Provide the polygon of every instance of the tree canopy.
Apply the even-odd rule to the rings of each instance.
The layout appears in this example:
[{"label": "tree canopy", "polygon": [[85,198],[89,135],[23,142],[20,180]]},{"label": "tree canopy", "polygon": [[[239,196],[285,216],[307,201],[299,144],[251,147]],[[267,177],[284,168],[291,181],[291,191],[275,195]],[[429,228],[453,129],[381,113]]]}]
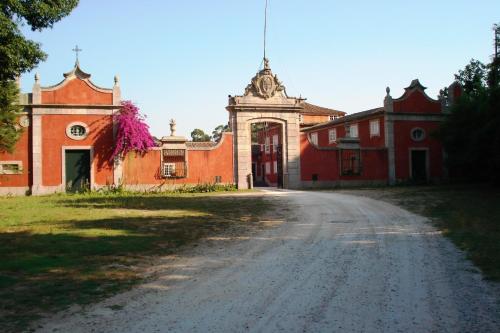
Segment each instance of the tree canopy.
[{"label": "tree canopy", "polygon": [[230,130],[229,125],[225,124],[227,125],[218,125],[212,132],[212,137],[213,141],[218,142],[220,141],[224,132],[229,132]]},{"label": "tree canopy", "polygon": [[0,2],[0,122],[0,151],[12,151],[20,135],[19,131],[14,127],[14,123],[20,111],[19,107],[12,106],[12,103],[18,103],[19,90],[14,82],[17,77],[33,68],[46,59],[47,55],[43,52],[39,43],[25,38],[19,29],[19,25],[29,25],[33,31],[40,31],[45,28],[50,28],[58,21],[69,14],[78,5],[78,0],[8,0]]},{"label": "tree canopy", "polygon": [[451,107],[449,115],[442,125],[439,134],[447,153],[447,163],[452,177],[474,181],[485,181],[500,184],[500,176],[498,172],[500,168],[500,111],[500,86],[498,80],[498,73],[500,69],[500,58],[494,58],[492,62],[486,66],[473,59],[464,69],[459,71],[455,78],[464,86],[464,93]]},{"label": "tree canopy", "polygon": [[205,133],[203,130],[199,129],[194,129],[191,133],[191,135],[192,141],[197,142],[204,142],[209,141],[211,140],[211,136]]}]

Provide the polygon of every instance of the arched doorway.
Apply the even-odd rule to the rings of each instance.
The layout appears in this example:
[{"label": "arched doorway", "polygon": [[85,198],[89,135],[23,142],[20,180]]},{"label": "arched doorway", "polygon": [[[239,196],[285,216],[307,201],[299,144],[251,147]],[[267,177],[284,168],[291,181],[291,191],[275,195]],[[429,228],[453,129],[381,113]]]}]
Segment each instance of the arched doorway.
[{"label": "arched doorway", "polygon": [[282,122],[273,122],[266,119],[255,119],[250,121],[252,162],[252,173],[253,187],[272,187],[283,188],[284,172],[284,166],[286,162],[286,141],[282,139],[285,137],[284,128]]},{"label": "arched doorway", "polygon": [[269,122],[278,124],[281,128],[281,138],[282,144],[281,148],[282,188],[300,188],[300,156],[299,133],[299,116],[303,108],[303,99],[286,96],[285,88],[279,80],[277,76],[272,74],[268,60],[264,58],[264,68],[257,73],[245,90],[245,94],[241,96],[229,96],[229,102],[226,108],[230,115],[230,123],[233,133],[234,172],[238,189],[247,189],[253,187],[252,166],[252,137],[251,132],[252,124]]}]

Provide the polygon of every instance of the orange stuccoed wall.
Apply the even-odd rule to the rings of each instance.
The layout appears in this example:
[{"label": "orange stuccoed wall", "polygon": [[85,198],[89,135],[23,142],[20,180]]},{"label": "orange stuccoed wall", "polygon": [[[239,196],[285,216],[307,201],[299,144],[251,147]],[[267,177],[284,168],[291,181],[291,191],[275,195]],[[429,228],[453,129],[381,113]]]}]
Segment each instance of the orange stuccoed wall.
[{"label": "orange stuccoed wall", "polygon": [[168,186],[186,184],[215,183],[215,176],[221,176],[221,183],[234,183],[233,150],[233,137],[232,133],[224,133],[222,140],[217,146],[209,149],[204,149],[188,148],[187,153],[187,167],[188,169],[186,178],[163,178],[161,175],[161,148],[153,149],[144,154],[134,153],[130,153],[124,158],[123,165],[123,177],[122,181],[124,185],[135,186],[146,189],[149,186]]},{"label": "orange stuccoed wall", "polygon": [[0,174],[0,187],[27,187],[32,185],[31,172],[31,127],[26,127],[23,131],[20,138],[15,147],[13,153],[0,152],[0,161],[8,162],[9,161],[22,161],[23,172],[19,174]]},{"label": "orange stuccoed wall", "polygon": [[[93,150],[93,157],[92,166],[95,185],[108,185],[113,184],[113,164],[111,160],[111,155],[114,145],[112,116],[108,115],[45,115],[42,119],[43,138],[42,140],[43,160],[42,185],[47,186],[56,186],[62,184],[62,147],[92,146]],[[83,122],[89,126],[89,134],[85,139],[77,141],[70,139],[66,134],[66,127],[73,122]]]},{"label": "orange stuccoed wall", "polygon": [[55,90],[51,90],[43,91],[42,96],[42,104],[51,104],[84,105],[109,105],[113,104],[113,97],[111,93],[97,91],[90,86],[86,81],[78,79],[69,81],[61,87]]}]

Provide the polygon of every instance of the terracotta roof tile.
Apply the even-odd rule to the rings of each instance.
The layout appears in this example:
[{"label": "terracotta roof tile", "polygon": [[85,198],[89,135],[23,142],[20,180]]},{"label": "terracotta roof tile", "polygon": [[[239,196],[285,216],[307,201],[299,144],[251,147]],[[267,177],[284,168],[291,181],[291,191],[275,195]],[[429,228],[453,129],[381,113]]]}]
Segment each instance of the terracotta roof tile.
[{"label": "terracotta roof tile", "polygon": [[322,107],[308,103],[304,102],[304,108],[302,112],[303,114],[322,115],[329,115],[342,116],[346,115],[346,113],[342,111]]}]

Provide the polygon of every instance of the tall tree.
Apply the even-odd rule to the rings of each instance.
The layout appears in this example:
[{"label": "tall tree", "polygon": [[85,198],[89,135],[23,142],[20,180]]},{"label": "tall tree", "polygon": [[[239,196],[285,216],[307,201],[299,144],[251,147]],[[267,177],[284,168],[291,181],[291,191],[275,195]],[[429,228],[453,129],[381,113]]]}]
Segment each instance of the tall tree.
[{"label": "tall tree", "polygon": [[191,135],[192,141],[197,142],[203,142],[210,141],[211,139],[210,135],[206,134],[203,130],[199,129],[194,129],[191,133]]},{"label": "tall tree", "polygon": [[218,142],[221,140],[222,136],[223,133],[226,132],[230,131],[229,126],[229,125],[225,124],[227,125],[218,125],[212,132],[212,137],[213,141]]},{"label": "tall tree", "polygon": [[476,94],[482,91],[486,88],[487,70],[486,66],[481,62],[475,59],[471,59],[470,63],[466,65],[464,69],[455,74],[455,78],[463,87],[465,93],[470,95],[471,94]]},{"label": "tall tree", "polygon": [[0,81],[0,151],[12,152],[15,145],[20,136],[21,132],[17,124],[18,113],[21,112],[21,108],[18,103],[19,99],[18,88],[14,81]]},{"label": "tall tree", "polygon": [[441,126],[439,134],[447,153],[447,164],[453,176],[473,181],[485,181],[500,184],[500,148],[500,130],[500,88],[498,80],[499,74],[499,56],[493,58],[492,62],[486,66],[476,60],[472,60],[468,65],[455,76],[464,88],[464,94],[451,106],[450,113]]},{"label": "tall tree", "polygon": [[[32,69],[48,56],[42,51],[39,43],[26,39],[20,31],[19,25],[29,25],[33,31],[40,31],[46,28],[50,28],[58,21],[69,14],[78,5],[78,0],[1,0],[0,5],[0,84],[2,88],[0,92],[0,100],[16,103],[19,92],[13,81],[23,73]],[[17,115],[18,109],[2,103],[0,109],[0,150],[12,150],[19,136],[18,132],[10,129],[12,121]]]}]

